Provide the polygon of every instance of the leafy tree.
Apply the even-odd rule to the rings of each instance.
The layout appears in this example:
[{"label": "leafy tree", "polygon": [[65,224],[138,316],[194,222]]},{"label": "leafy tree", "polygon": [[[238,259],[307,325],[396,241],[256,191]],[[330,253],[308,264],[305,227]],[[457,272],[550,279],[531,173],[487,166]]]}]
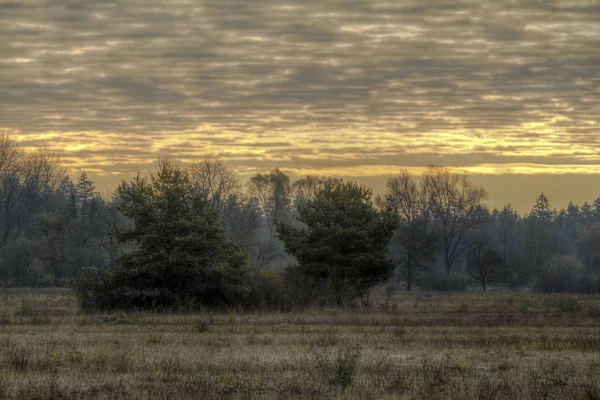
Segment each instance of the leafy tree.
[{"label": "leafy tree", "polygon": [[328,183],[315,193],[314,198],[306,201],[299,205],[298,220],[306,226],[297,227],[281,222],[276,226],[279,237],[285,244],[285,249],[298,260],[300,270],[307,275],[328,281],[337,304],[341,306],[344,295],[351,289],[362,298],[364,303],[368,303],[369,293],[373,286],[389,278],[395,266],[387,256],[387,245],[397,224],[394,218],[375,209],[371,203],[372,191],[353,182],[343,183]]},{"label": "leafy tree", "polygon": [[134,228],[120,234],[120,240],[133,240],[137,245],[135,251],[120,257],[113,281],[116,297],[113,306],[142,308],[192,306],[215,306],[234,303],[243,293],[239,271],[246,259],[238,246],[227,240],[219,220],[218,211],[207,197],[205,192],[197,189],[190,181],[188,174],[180,166],[168,161],[162,161],[148,179],[137,176],[131,183],[123,182],[117,189],[121,212],[133,220]]}]

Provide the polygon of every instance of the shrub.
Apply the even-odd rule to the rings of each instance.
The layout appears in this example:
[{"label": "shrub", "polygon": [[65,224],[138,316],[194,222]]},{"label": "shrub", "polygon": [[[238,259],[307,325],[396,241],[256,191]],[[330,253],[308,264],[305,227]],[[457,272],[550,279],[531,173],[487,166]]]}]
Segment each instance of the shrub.
[{"label": "shrub", "polygon": [[199,319],[192,322],[192,332],[198,333],[202,333],[207,332],[210,328],[210,327],[207,321],[202,319]]},{"label": "shrub", "polygon": [[78,302],[82,309],[87,310],[101,310],[110,309],[115,307],[115,292],[113,288],[112,275],[106,271],[94,268],[85,268],[72,280],[71,284]]},{"label": "shrub", "polygon": [[325,379],[329,385],[339,387],[343,390],[350,386],[353,382],[357,371],[361,353],[361,347],[357,345],[345,345],[338,349],[336,357],[332,360],[329,353],[322,347],[330,344],[318,341],[319,348],[313,348],[313,359],[316,363],[316,371],[319,377]]},{"label": "shrub", "polygon": [[552,257],[542,275],[537,283],[537,290],[545,293],[556,292],[561,293],[570,292],[577,292],[581,291],[580,281],[582,276],[583,264],[578,258],[566,255],[557,255]]},{"label": "shrub", "polygon": [[330,369],[329,374],[329,382],[331,385],[338,386],[345,389],[352,384],[357,370],[360,357],[361,350],[360,346],[356,346],[345,347],[340,350],[336,359]]},{"label": "shrub", "polygon": [[448,276],[443,275],[434,273],[430,273],[420,279],[419,285],[423,290],[440,291],[467,291],[467,284],[464,277],[452,275]]},{"label": "shrub", "polygon": [[285,298],[281,271],[268,266],[259,266],[253,263],[249,262],[242,268],[243,280],[246,290],[243,300],[244,308],[250,309],[279,310],[289,308]]}]

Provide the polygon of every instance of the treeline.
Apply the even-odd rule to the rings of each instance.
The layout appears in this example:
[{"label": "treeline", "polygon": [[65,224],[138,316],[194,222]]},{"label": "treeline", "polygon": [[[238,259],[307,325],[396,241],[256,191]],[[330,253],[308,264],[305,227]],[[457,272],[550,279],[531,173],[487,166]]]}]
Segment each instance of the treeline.
[{"label": "treeline", "polygon": [[471,185],[467,177],[432,165],[421,177],[411,177],[406,171],[389,179],[385,195],[374,197],[371,190],[352,182],[310,176],[293,182],[277,168],[243,182],[219,160],[205,159],[188,166],[161,160],[151,173],[120,184],[111,199],[102,197],[84,172],[73,182],[50,151],[24,152],[8,136],[0,137],[0,283],[4,286],[74,286],[84,307],[108,308],[185,307],[189,308],[231,306],[283,308],[344,303],[359,298],[367,305],[373,288],[419,290],[465,290],[470,287],[499,287],[550,292],[596,292],[600,270],[600,200],[559,210],[552,209],[544,193],[537,198],[530,212],[521,216],[508,205],[500,210],[485,207],[485,189]]}]

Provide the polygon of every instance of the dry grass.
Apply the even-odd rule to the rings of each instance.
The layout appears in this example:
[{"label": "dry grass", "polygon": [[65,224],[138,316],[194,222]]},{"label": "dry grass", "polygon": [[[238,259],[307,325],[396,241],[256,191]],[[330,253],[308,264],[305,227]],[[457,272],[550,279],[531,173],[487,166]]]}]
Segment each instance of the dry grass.
[{"label": "dry grass", "polygon": [[307,398],[425,399],[446,398],[600,399],[600,297],[488,294],[404,294],[371,309],[328,310],[275,314],[82,314],[67,291],[55,290],[29,291],[0,291],[0,399],[108,399]]}]

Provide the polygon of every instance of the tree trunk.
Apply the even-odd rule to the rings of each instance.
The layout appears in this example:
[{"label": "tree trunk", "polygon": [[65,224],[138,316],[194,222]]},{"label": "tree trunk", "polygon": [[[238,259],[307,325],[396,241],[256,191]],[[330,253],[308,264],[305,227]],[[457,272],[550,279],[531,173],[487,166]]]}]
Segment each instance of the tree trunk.
[{"label": "tree trunk", "polygon": [[508,261],[507,258],[507,237],[506,233],[504,233],[503,242],[504,261],[506,263]]},{"label": "tree trunk", "polygon": [[451,265],[450,261],[449,250],[445,245],[444,254],[444,258],[445,268],[446,278],[449,278],[450,276]]},{"label": "tree trunk", "polygon": [[412,261],[411,257],[409,256],[407,259],[407,275],[406,279],[407,285],[407,291],[411,291],[412,288],[413,274],[412,268],[413,270]]}]

